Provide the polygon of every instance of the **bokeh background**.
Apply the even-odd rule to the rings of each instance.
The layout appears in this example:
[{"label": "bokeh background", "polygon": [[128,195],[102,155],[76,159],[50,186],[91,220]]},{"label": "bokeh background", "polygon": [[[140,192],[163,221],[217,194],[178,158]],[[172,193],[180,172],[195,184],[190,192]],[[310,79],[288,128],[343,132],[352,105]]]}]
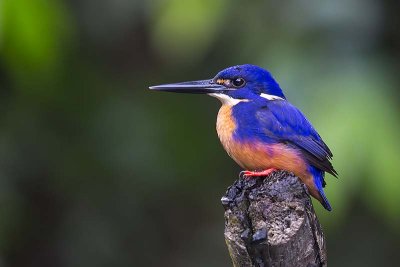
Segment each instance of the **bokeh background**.
[{"label": "bokeh background", "polygon": [[400,31],[399,2],[394,0],[298,1],[159,0],[149,1],[113,0],[0,0],[0,266],[231,266],[223,235],[224,219],[220,198],[241,171],[223,150],[215,133],[215,121],[219,102],[206,96],[180,95],[150,92],[147,86],[164,83],[211,78],[220,70],[231,65],[250,63],[269,69],[280,83],[290,101],[304,112],[334,152],[334,163],[340,175],[339,180],[327,175],[326,191],[334,210],[330,213],[315,205],[327,237],[329,266],[395,266],[400,246],[400,114]]}]

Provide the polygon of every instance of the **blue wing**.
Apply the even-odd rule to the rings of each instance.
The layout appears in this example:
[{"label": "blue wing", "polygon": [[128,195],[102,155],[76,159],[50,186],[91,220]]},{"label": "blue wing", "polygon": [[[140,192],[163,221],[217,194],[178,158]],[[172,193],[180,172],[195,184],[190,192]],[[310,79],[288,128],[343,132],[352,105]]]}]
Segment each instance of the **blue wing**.
[{"label": "blue wing", "polygon": [[311,124],[299,110],[288,102],[284,100],[278,100],[274,101],[269,101],[261,106],[256,113],[256,117],[258,126],[257,129],[260,135],[264,135],[268,138],[283,143],[290,145],[300,150],[304,157],[308,162],[310,164],[337,177],[337,173],[330,162],[333,156],[330,150],[316,131]]}]

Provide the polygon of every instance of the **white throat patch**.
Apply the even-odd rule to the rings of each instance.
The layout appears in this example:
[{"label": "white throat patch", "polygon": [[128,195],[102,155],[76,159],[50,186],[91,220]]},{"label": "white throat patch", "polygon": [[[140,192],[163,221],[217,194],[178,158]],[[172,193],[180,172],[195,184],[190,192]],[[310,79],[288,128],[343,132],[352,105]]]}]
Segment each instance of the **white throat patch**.
[{"label": "white throat patch", "polygon": [[274,95],[264,94],[266,93],[262,93],[261,92],[260,97],[262,97],[268,100],[285,100],[282,98]]},{"label": "white throat patch", "polygon": [[227,95],[218,93],[211,93],[207,95],[217,98],[220,100],[223,105],[226,105],[233,106],[241,102],[249,102],[249,100],[247,99],[235,99]]}]

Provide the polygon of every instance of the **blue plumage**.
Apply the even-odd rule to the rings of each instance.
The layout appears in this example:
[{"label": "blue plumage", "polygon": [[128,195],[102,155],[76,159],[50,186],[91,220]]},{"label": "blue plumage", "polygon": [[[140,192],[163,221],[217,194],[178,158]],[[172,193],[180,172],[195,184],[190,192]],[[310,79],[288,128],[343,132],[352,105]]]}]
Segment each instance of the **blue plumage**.
[{"label": "blue plumage", "polygon": [[243,78],[246,82],[244,87],[251,89],[252,90],[236,90],[229,92],[229,95],[235,98],[244,98],[249,95],[252,94],[258,95],[262,93],[268,93],[275,96],[285,99],[285,97],[279,85],[268,71],[261,68],[257,66],[249,64],[234,66],[223,70],[217,74],[214,80],[219,79],[235,80],[237,78]]},{"label": "blue plumage", "polygon": [[324,175],[324,171],[321,170],[312,165],[309,165],[309,170],[312,175],[314,179],[314,183],[319,193],[322,198],[321,205],[322,203],[323,207],[329,211],[333,210],[332,209],[330,204],[323,190],[324,185],[325,187]]},{"label": "blue plumage", "polygon": [[281,100],[269,101],[261,97],[253,97],[253,101],[239,103],[232,108],[233,115],[237,122],[237,129],[235,132],[234,137],[242,141],[259,139],[266,143],[272,144],[275,143],[283,143],[300,151],[302,155],[309,165],[308,169],[313,176],[315,185],[319,192],[323,200],[322,204],[328,210],[332,209],[323,191],[325,185],[324,176],[325,171],[337,177],[337,174],[329,160],[333,157],[330,150],[316,131],[311,124],[300,111],[286,100]]},{"label": "blue plumage", "polygon": [[218,134],[224,147],[232,158],[243,168],[253,168],[246,172],[251,176],[259,176],[264,175],[273,169],[282,169],[294,172],[306,185],[311,195],[319,200],[326,210],[332,210],[323,190],[325,183],[324,176],[325,172],[338,176],[331,163],[332,153],[320,136],[303,114],[294,106],[288,102],[279,85],[268,71],[253,65],[246,64],[225,69],[220,72],[211,80],[188,82],[151,87],[151,89],[175,92],[206,93],[221,100],[223,105],[218,115],[217,128]]}]

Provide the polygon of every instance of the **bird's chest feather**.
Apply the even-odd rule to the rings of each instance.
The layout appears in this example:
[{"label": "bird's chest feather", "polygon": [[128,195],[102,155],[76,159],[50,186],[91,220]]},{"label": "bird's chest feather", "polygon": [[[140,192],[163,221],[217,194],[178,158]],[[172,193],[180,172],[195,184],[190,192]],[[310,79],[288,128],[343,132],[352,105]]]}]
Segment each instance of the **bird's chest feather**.
[{"label": "bird's chest feather", "polygon": [[250,148],[249,145],[244,142],[235,136],[238,129],[237,121],[232,113],[232,106],[228,105],[223,105],[220,109],[218,114],[216,127],[219,138],[224,148],[230,157],[234,159],[241,167],[245,168],[249,168],[255,160],[255,154],[259,154],[259,157],[266,158],[265,151],[259,151],[255,148]]},{"label": "bird's chest feather", "polygon": [[[238,137],[238,127],[236,119],[232,115],[232,106],[223,105],[218,114],[216,127],[219,138],[224,148],[231,157],[243,168],[250,170],[262,170],[270,168],[285,169],[293,172],[304,177],[307,173],[305,163],[298,152],[298,151],[280,143],[272,143],[264,142],[258,138],[250,138],[249,134]],[[244,125],[241,124],[241,131],[250,130],[246,128],[252,128],[248,124]]]},{"label": "bird's chest feather", "polygon": [[219,138],[224,148],[228,153],[231,157],[231,152],[234,144],[233,143],[233,135],[236,128],[236,123],[232,115],[232,106],[227,105],[223,105],[220,109],[218,113],[216,127],[218,135]]}]

